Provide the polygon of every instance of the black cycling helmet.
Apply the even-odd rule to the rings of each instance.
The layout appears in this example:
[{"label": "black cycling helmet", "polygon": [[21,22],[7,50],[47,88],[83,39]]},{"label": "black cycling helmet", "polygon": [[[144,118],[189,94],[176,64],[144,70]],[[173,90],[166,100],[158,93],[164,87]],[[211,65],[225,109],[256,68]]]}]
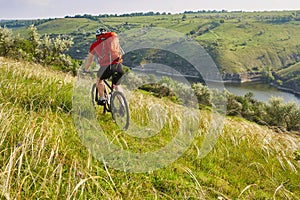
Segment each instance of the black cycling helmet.
[{"label": "black cycling helmet", "polygon": [[108,33],[107,32],[107,30],[103,28],[100,28],[96,30],[95,35],[98,36],[102,34]]}]

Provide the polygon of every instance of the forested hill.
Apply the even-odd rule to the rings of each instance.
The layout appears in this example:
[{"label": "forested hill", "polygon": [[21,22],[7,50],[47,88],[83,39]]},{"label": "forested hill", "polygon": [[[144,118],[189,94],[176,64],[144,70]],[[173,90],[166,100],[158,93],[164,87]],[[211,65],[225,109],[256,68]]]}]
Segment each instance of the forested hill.
[{"label": "forested hill", "polygon": [[1,26],[5,25],[13,29],[22,36],[26,34],[28,25],[33,23],[36,24],[39,34],[47,34],[51,36],[64,35],[68,35],[72,36],[74,40],[74,44],[70,49],[68,53],[74,58],[83,59],[87,54],[90,42],[94,39],[94,31],[99,27],[106,27],[119,33],[133,28],[150,27],[161,27],[178,31],[185,34],[199,42],[209,53],[223,73],[225,78],[232,79],[238,74],[238,79],[242,81],[251,80],[250,72],[258,74],[267,80],[272,81],[279,86],[290,87],[296,90],[300,84],[299,72],[289,74],[289,67],[293,72],[300,60],[300,11],[246,12],[228,12],[224,11],[218,12],[198,11],[200,12],[186,12],[181,14],[159,13],[139,13],[125,14],[120,16],[116,15],[102,15],[96,16],[86,15],[66,16],[65,18],[53,19],[44,19],[25,21],[20,20],[16,21],[5,21],[0,23]]}]

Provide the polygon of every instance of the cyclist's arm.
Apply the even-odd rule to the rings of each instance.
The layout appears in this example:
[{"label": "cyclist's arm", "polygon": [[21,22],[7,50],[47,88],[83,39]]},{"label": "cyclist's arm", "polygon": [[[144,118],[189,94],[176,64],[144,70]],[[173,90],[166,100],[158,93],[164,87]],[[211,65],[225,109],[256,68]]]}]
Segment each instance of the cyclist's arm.
[{"label": "cyclist's arm", "polygon": [[88,57],[85,64],[85,70],[87,71],[89,68],[92,62],[93,62],[94,56],[91,52],[90,54],[89,52]]}]

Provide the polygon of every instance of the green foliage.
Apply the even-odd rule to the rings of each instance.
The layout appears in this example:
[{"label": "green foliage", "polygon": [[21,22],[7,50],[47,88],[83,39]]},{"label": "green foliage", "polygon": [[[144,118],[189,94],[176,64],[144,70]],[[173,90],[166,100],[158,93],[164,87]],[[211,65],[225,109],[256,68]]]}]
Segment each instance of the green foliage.
[{"label": "green foliage", "polygon": [[269,125],[278,126],[288,130],[291,131],[291,130],[300,131],[300,108],[297,104],[293,102],[287,103],[283,103],[283,99],[281,98],[274,98],[276,97],[269,99],[269,103],[266,107],[266,121]]},{"label": "green foliage", "polygon": [[288,131],[300,131],[300,108],[295,102],[285,103],[284,104],[283,99],[279,98],[271,98],[268,103],[258,102],[260,101],[255,100],[252,93],[248,93],[243,96],[236,96],[232,94],[227,92],[227,114],[231,116],[239,116],[251,121],[261,124],[265,125],[278,127]]},{"label": "green foliage", "polygon": [[262,70],[262,77],[266,82],[270,83],[274,81],[275,79],[272,73],[272,67],[268,66]]},{"label": "green foliage", "polygon": [[[250,92],[245,94],[244,96],[237,96],[227,91],[223,91],[213,90],[199,83],[192,84],[190,89],[187,85],[178,82],[168,77],[162,77],[162,79],[158,81],[154,80],[149,82],[150,77],[145,75],[138,75],[133,73],[129,73],[126,78],[132,81],[128,81],[131,85],[126,86],[131,89],[136,89],[138,88],[149,92],[157,97],[166,97],[174,102],[185,105],[193,105],[193,101],[197,101],[199,108],[208,108],[214,106],[213,104],[222,104],[226,105],[226,115],[231,116],[236,116],[241,117],[253,122],[264,125],[279,127],[288,131],[300,131],[300,108],[295,102],[283,103],[283,100],[279,98],[271,98],[268,104],[259,101],[255,99],[254,94]],[[196,99],[192,98],[196,96]]]},{"label": "green foliage", "polygon": [[208,87],[203,85],[200,83],[194,83],[196,84],[192,84],[192,88],[197,98],[199,104],[202,105],[207,106],[211,106],[212,102],[211,103],[212,97],[212,96],[211,92]]},{"label": "green foliage", "polygon": [[11,53],[11,51],[14,46],[14,39],[12,31],[5,27],[4,28],[0,27],[0,55],[3,56],[9,56]]},{"label": "green foliage", "polygon": [[79,64],[68,55],[64,54],[71,47],[73,43],[72,38],[64,37],[60,35],[55,38],[51,38],[47,35],[42,36],[37,32],[37,28],[32,24],[29,28],[29,35],[28,39],[24,39],[13,35],[12,31],[6,28],[0,28],[0,56],[10,57],[23,60],[32,61],[46,65],[50,65],[55,66],[62,70],[66,72],[71,72],[75,75],[78,68]]}]

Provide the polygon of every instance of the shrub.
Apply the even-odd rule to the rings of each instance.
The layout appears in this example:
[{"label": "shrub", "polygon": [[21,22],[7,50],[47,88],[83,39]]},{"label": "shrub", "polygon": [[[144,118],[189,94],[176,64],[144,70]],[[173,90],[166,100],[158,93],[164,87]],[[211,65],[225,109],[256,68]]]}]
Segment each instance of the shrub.
[{"label": "shrub", "polygon": [[14,36],[11,30],[5,28],[0,28],[0,56],[9,57],[16,59],[21,59],[29,61],[33,61],[39,63],[47,65],[52,65],[57,66],[61,70],[75,74],[78,67],[78,63],[69,56],[64,53],[73,45],[73,39],[67,37],[59,36],[55,38],[51,38],[47,35],[42,36],[38,34],[37,29],[33,24],[29,28],[29,35],[28,39],[20,38]]},{"label": "shrub", "polygon": [[15,39],[11,30],[4,27],[5,28],[0,27],[0,55],[3,56],[9,56],[10,53],[13,48],[15,40]]}]

